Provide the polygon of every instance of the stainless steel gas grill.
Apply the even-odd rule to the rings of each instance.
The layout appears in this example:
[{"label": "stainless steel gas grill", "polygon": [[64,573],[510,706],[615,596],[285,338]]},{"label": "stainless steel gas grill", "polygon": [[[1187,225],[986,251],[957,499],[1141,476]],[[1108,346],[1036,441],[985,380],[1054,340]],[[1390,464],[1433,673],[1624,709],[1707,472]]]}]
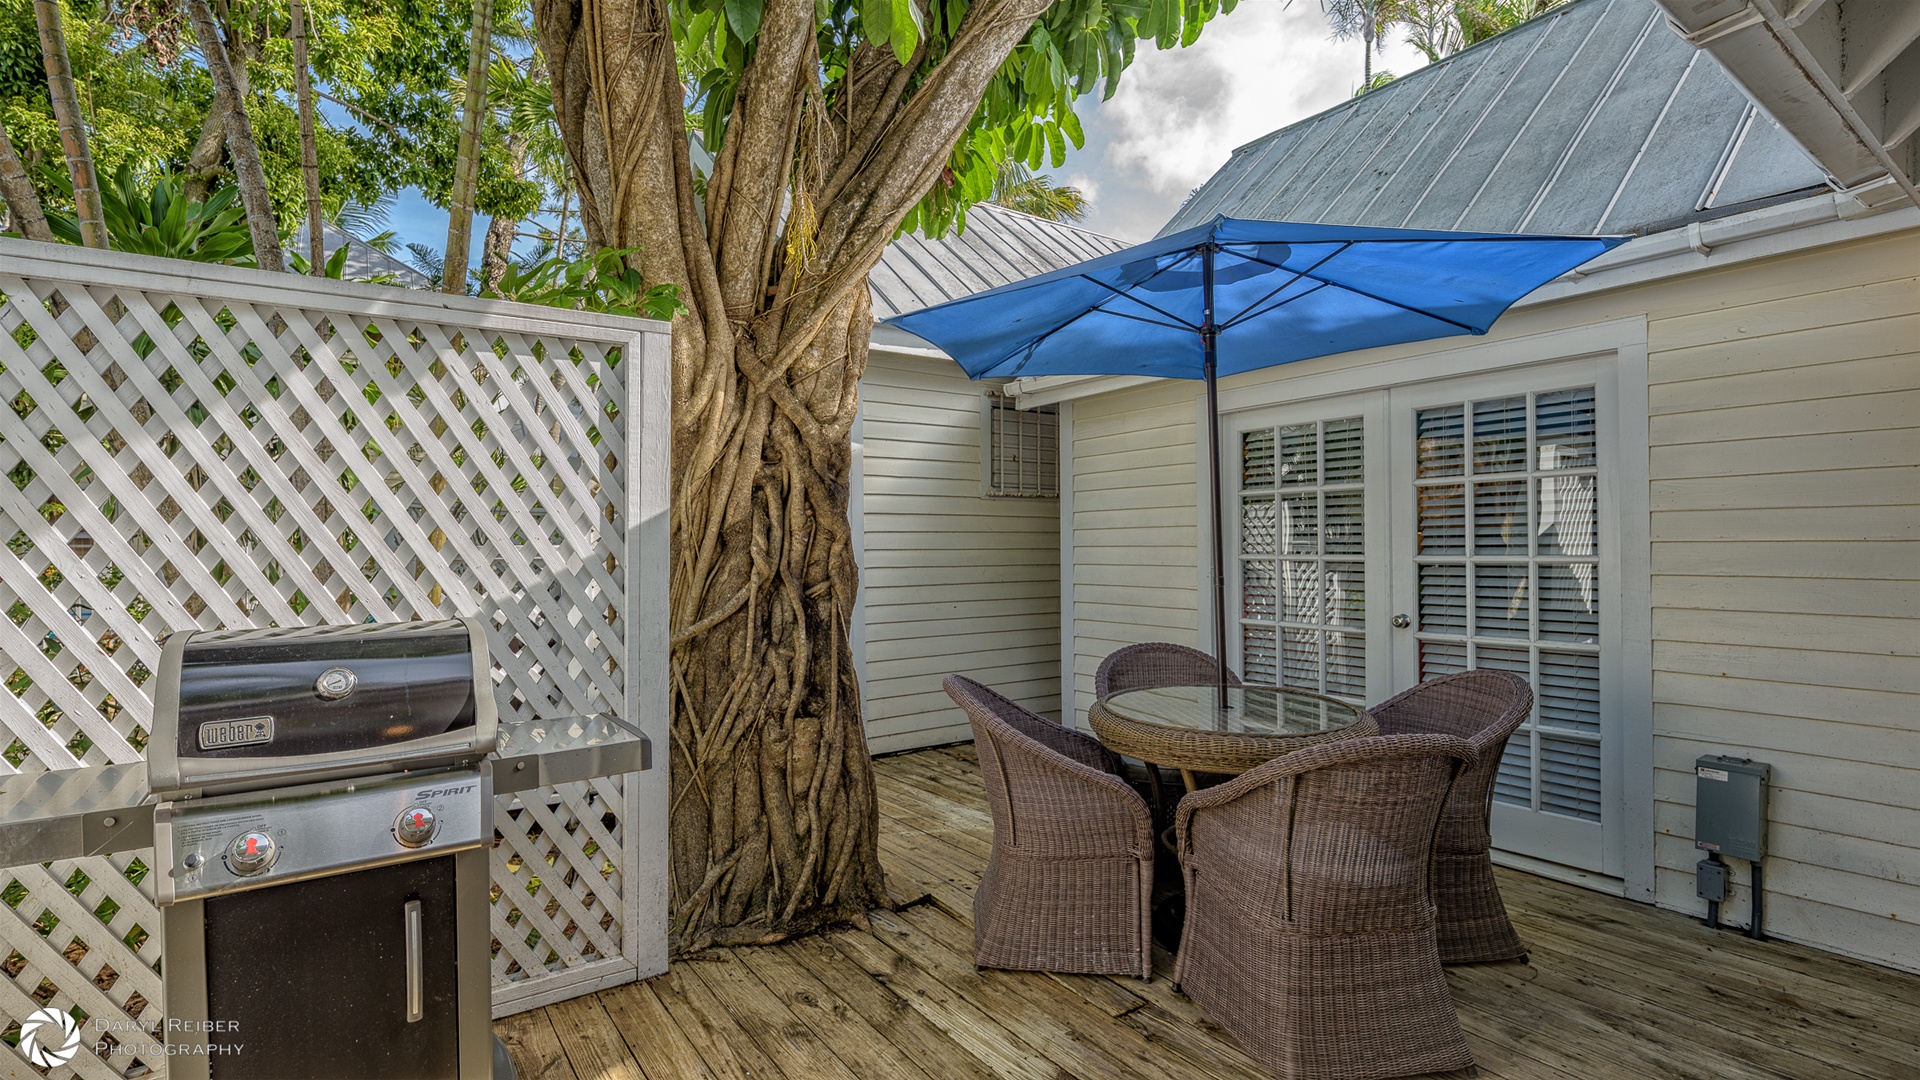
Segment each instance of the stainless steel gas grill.
[{"label": "stainless steel gas grill", "polygon": [[156,679],[148,761],[0,781],[0,866],[152,846],[156,898],[163,911],[164,1031],[151,1033],[176,1080],[492,1078],[512,1074],[490,1033],[489,849],[495,795],[650,768],[650,746],[643,735],[605,716],[498,724],[485,634],[477,621],[451,621],[185,633],[166,638]]},{"label": "stainless steel gas grill", "polygon": [[497,725],[484,632],[474,622],[440,622],[184,634],[167,639],[159,671],[148,765],[150,786],[160,798],[153,811],[157,900],[164,910],[166,1005],[175,1077],[253,1078],[489,1077],[491,1072],[485,844],[491,840],[491,770],[481,760],[495,747]]}]

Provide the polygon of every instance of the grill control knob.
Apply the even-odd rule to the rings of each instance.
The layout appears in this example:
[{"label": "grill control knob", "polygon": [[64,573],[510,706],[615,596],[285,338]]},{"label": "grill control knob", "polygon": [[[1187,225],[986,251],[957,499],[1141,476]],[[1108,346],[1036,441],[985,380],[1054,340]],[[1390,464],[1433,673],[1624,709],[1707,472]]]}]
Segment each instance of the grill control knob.
[{"label": "grill control knob", "polygon": [[410,848],[423,846],[432,838],[436,825],[436,819],[432,811],[424,806],[414,805],[402,811],[394,826],[394,834],[399,843]]},{"label": "grill control knob", "polygon": [[243,877],[258,875],[270,868],[277,857],[277,846],[271,836],[262,831],[250,831],[234,838],[226,853],[226,862],[230,872]]}]

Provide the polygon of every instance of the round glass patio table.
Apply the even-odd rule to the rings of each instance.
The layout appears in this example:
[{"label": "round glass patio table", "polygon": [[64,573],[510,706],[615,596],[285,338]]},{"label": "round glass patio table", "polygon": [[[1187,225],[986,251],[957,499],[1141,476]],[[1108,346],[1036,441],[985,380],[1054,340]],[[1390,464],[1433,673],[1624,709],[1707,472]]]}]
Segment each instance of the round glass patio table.
[{"label": "round glass patio table", "polygon": [[1302,690],[1258,686],[1226,687],[1226,709],[1220,708],[1218,686],[1156,686],[1117,692],[1097,701],[1089,711],[1090,724],[1101,743],[1113,751],[1153,764],[1179,769],[1188,791],[1196,789],[1195,773],[1236,775],[1286,753],[1319,743],[1378,735],[1378,723],[1364,708]]}]

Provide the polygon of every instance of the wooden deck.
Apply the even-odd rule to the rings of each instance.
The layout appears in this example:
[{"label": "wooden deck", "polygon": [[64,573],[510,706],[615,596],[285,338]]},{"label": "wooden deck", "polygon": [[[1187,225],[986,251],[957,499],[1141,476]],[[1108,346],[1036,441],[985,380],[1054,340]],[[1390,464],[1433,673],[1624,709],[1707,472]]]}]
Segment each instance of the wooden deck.
[{"label": "wooden deck", "polygon": [[[1155,980],[976,971],[971,964],[970,891],[983,866],[991,835],[971,746],[959,746],[878,761],[884,858],[895,895],[914,900],[898,912],[876,914],[871,931],[844,930],[775,947],[718,950],[676,965],[664,976],[502,1020],[496,1027],[511,1049],[522,1080],[672,1080],[710,1076],[741,1080],[958,1080],[993,1077],[1259,1078],[1268,1076],[1170,985],[1171,957],[1160,956]],[[1482,1077],[1520,1078],[1920,1078],[1920,979],[1785,943],[1755,943],[1677,914],[1504,870],[1500,880],[1515,922],[1533,948],[1532,962],[1449,969],[1449,980]]]}]

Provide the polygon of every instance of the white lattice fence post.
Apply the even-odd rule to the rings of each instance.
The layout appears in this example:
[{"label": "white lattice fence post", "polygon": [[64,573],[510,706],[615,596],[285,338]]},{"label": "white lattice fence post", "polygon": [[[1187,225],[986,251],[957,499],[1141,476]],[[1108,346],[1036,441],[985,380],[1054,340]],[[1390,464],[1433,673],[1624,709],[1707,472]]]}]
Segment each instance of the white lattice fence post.
[{"label": "white lattice fence post", "polygon": [[[151,713],[149,681],[164,634],[186,628],[479,616],[490,628],[503,719],[607,713],[644,725],[660,750],[660,771],[535,792],[503,807],[495,865],[496,1012],[570,995],[664,968],[665,623],[666,329],[661,324],[0,239],[0,406],[0,602],[1,776],[140,759]],[[11,1038],[25,1014],[48,1005],[92,1018],[158,1023],[158,921],[144,851],[0,871],[9,917],[0,914],[0,1020]],[[52,1074],[117,1077],[136,1062],[110,1045]]]}]

